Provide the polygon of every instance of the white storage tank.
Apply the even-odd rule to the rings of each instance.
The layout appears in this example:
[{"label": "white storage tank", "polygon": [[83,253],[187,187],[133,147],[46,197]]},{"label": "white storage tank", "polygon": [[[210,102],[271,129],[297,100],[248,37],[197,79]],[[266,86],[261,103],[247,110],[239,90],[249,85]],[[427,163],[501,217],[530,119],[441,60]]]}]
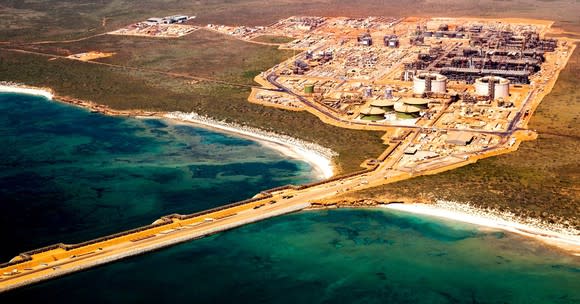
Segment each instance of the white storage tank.
[{"label": "white storage tank", "polygon": [[426,92],[441,93],[446,93],[446,89],[447,77],[440,74],[434,73],[420,73],[413,78],[413,94],[422,94]]},{"label": "white storage tank", "polygon": [[501,77],[495,76],[486,76],[481,78],[476,79],[475,83],[475,87],[476,95],[481,96],[489,97],[492,99],[497,99],[502,98],[505,100],[509,100],[509,80]]}]

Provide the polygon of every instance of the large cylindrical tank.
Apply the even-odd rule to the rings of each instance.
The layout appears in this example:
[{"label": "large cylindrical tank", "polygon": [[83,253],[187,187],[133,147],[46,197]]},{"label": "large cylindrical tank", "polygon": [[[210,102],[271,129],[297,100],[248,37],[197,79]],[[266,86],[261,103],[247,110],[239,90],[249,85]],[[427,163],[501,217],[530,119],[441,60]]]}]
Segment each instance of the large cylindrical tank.
[{"label": "large cylindrical tank", "polygon": [[489,97],[492,99],[497,99],[502,98],[506,101],[509,97],[509,80],[501,77],[493,76],[486,76],[481,78],[476,79],[475,83],[475,87],[476,95],[481,96]]},{"label": "large cylindrical tank", "polygon": [[310,94],[314,93],[314,85],[312,84],[306,84],[304,87],[304,91],[306,94]]},{"label": "large cylindrical tank", "polygon": [[366,108],[360,111],[360,119],[363,120],[375,121],[384,120],[385,118],[385,110],[375,107],[369,107],[371,108]]},{"label": "large cylindrical tank", "polygon": [[434,73],[420,73],[414,77],[413,82],[413,94],[422,94],[426,92],[441,93],[446,93],[447,77],[440,74]]}]

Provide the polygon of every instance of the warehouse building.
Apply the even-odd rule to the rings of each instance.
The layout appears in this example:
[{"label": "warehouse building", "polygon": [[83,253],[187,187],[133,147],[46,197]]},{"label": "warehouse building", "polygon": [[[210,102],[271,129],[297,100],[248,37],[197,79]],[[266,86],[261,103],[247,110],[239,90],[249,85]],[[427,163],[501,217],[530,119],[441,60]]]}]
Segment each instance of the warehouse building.
[{"label": "warehouse building", "polygon": [[468,132],[462,131],[451,131],[447,134],[447,138],[446,143],[449,144],[457,145],[461,146],[465,146],[469,144],[473,141],[473,134]]}]

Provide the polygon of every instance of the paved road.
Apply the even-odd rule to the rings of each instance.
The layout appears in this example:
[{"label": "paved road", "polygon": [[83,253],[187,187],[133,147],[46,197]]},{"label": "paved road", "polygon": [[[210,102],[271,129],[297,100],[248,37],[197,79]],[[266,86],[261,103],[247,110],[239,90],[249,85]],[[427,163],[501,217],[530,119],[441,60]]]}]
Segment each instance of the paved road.
[{"label": "paved road", "polygon": [[[7,267],[0,269],[0,292],[14,288],[116,260],[222,231],[267,218],[308,208],[312,202],[319,201],[333,197],[337,194],[381,185],[394,180],[407,178],[414,174],[445,168],[468,162],[464,157],[494,150],[505,145],[509,136],[518,130],[517,125],[521,121],[523,111],[527,110],[530,102],[536,94],[534,89],[527,97],[519,111],[510,124],[508,130],[504,132],[485,131],[477,130],[472,132],[498,135],[503,137],[498,145],[473,153],[466,153],[448,156],[444,161],[433,161],[420,165],[421,171],[406,172],[397,170],[397,166],[405,151],[423,129],[434,129],[429,127],[403,126],[388,126],[392,128],[397,127],[412,130],[380,165],[374,171],[327,182],[299,190],[287,189],[273,192],[272,197],[189,219],[175,219],[169,224],[78,248],[67,251],[60,248],[33,255],[32,261]],[[366,123],[345,121],[327,109],[322,108],[278,83],[276,74],[270,74],[266,79],[280,90],[294,96],[306,104],[329,118],[343,123],[370,125]],[[120,66],[97,62],[90,63],[137,70],[143,69]],[[39,53],[44,56],[67,58],[65,57]],[[22,50],[9,50],[17,52],[36,53]],[[386,127],[385,125],[370,123],[377,126]],[[169,75],[173,74],[160,71],[155,71]],[[173,75],[182,77],[185,75]],[[384,180],[388,176],[389,180]]]},{"label": "paved road", "polygon": [[[14,266],[7,269],[2,269],[3,273],[18,269],[18,273],[8,276],[0,274],[0,292],[8,290],[24,285],[44,280],[126,257],[157,249],[163,247],[212,234],[266,218],[300,210],[310,206],[306,203],[301,203],[302,199],[291,199],[271,205],[267,204],[258,209],[249,208],[224,218],[207,221],[178,221],[166,229],[151,236],[132,242],[129,237],[118,243],[110,246],[95,244],[95,249],[87,253],[79,254],[80,250],[72,250],[64,257],[56,249],[54,255],[49,252],[38,255],[38,261],[28,268]],[[56,260],[49,256],[59,256]]]}]

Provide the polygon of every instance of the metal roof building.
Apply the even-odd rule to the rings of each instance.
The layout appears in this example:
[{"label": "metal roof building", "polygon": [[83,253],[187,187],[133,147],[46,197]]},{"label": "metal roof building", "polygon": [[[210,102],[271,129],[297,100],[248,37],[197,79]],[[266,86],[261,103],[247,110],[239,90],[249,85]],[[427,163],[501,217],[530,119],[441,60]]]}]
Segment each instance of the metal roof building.
[{"label": "metal roof building", "polygon": [[462,131],[450,131],[449,133],[448,131],[446,143],[456,145],[465,146],[471,143],[473,139],[473,134],[468,132]]}]

